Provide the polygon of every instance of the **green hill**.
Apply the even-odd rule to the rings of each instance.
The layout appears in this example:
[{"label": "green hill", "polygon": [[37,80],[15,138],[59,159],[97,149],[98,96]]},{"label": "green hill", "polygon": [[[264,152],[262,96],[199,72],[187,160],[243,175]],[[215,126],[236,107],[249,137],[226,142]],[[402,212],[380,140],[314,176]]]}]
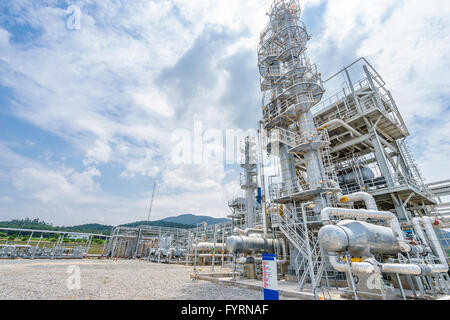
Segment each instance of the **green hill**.
[{"label": "green hill", "polygon": [[[113,227],[114,226],[110,226],[98,224],[88,224],[76,226],[64,227],[53,226],[51,223],[47,223],[38,219],[33,219],[25,218],[27,219],[19,220],[15,219],[10,221],[4,221],[0,222],[0,227],[8,228],[23,229],[39,230],[58,231],[75,232],[86,233],[93,233],[100,234],[109,235]],[[10,231],[9,232],[3,231],[3,233],[7,233],[8,235],[12,235],[15,233]]]},{"label": "green hill", "polygon": [[[16,219],[8,221],[0,221],[0,227],[8,228],[21,229],[59,231],[100,234],[109,235],[114,227],[113,226],[98,224],[87,224],[75,226],[63,227],[54,226],[50,223],[36,219],[27,218],[20,220]],[[195,227],[195,225],[186,224],[161,220],[159,221],[153,221],[149,222],[145,221],[129,223],[120,226],[133,228],[146,225],[160,227],[166,227],[184,229],[190,229]],[[15,235],[17,233],[10,231],[0,231],[0,234]],[[28,233],[21,233],[22,236]]]},{"label": "green hill", "polygon": [[160,220],[158,221],[150,221],[152,222],[145,221],[137,222],[126,224],[120,226],[126,227],[137,228],[135,227],[145,226],[166,227],[184,229],[189,229],[197,227],[194,225],[185,224],[173,222],[169,222],[164,220]]},{"label": "green hill", "polygon": [[189,214],[184,214],[186,215],[182,215],[175,217],[171,217],[163,219],[162,221],[185,224],[190,225],[196,226],[198,224],[207,222],[206,223],[209,225],[213,225],[223,223],[228,221],[228,219],[224,218],[215,218],[207,216],[200,216]]}]

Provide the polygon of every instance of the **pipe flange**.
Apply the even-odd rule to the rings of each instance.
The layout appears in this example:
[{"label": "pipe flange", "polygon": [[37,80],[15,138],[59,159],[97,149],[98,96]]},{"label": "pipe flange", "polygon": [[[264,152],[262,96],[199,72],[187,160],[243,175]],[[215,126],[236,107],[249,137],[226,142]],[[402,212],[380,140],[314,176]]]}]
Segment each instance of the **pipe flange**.
[{"label": "pipe flange", "polygon": [[402,240],[401,240],[397,242],[399,243],[398,244],[400,248],[400,250],[404,253],[410,253],[412,251],[412,247],[408,244],[406,243]]},{"label": "pipe flange", "polygon": [[421,270],[422,271],[421,276],[427,275],[432,273],[432,270],[430,266],[424,265],[419,265],[419,266]]},{"label": "pipe flange", "polygon": [[371,264],[373,267],[373,274],[377,273],[380,274],[382,273],[382,264],[375,259],[376,258],[371,257],[364,260],[364,262]]}]

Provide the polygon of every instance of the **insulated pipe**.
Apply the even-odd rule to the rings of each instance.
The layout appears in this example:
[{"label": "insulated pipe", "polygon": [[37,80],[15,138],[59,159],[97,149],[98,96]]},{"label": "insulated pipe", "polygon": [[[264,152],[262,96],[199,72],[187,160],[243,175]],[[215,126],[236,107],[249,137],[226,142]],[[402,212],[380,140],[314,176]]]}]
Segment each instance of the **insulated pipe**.
[{"label": "insulated pipe", "polygon": [[232,231],[235,233],[241,236],[247,236],[247,235],[244,230],[243,230],[239,228],[236,228]]},{"label": "insulated pipe", "polygon": [[[375,269],[373,265],[369,263],[363,262],[356,262],[358,263],[353,263],[351,264],[352,268],[352,272],[353,271],[357,273],[362,273],[371,274],[375,273]],[[348,271],[348,267],[346,263],[344,262],[339,261],[337,255],[334,253],[329,253],[329,260],[334,269],[340,272],[346,272]]]},{"label": "insulated pipe", "polygon": [[409,264],[384,263],[386,264],[381,264],[382,272],[385,273],[401,274],[406,275],[421,276],[427,274],[431,271],[429,267],[424,265],[410,264]]},{"label": "insulated pipe", "polygon": [[369,218],[388,221],[395,220],[396,218],[394,214],[390,212],[379,211],[369,210],[345,209],[341,208],[333,208],[327,207],[321,211],[321,219],[324,224],[330,224],[330,216],[333,216],[347,218],[365,219]]},{"label": "insulated pipe", "polygon": [[284,239],[279,239],[279,241],[277,241],[281,244],[282,254],[282,258],[281,260],[277,260],[277,263],[282,264],[286,263],[288,258],[287,252],[287,248],[286,243]]},{"label": "insulated pipe", "polygon": [[198,243],[197,250],[200,251],[212,251],[214,250],[214,246],[217,250],[224,250],[225,248],[225,244],[221,243],[216,243],[215,247],[214,244],[215,243],[202,242],[200,243]]},{"label": "insulated pipe", "polygon": [[419,218],[413,218],[412,221],[412,225],[415,232],[421,241],[423,245],[428,246],[429,246],[424,233],[421,226],[421,219]]},{"label": "insulated pipe", "polygon": [[339,202],[342,196],[343,197],[342,191],[338,182],[332,179],[330,181],[329,179],[329,183],[336,189],[337,189],[341,190],[336,194],[338,198]]},{"label": "insulated pipe", "polygon": [[440,264],[430,266],[433,273],[447,273],[449,269],[446,256],[443,251],[434,229],[432,223],[437,220],[429,217],[424,217],[426,218],[422,218],[422,222],[424,225],[425,231],[427,235],[433,250],[440,260]]},{"label": "insulated pipe", "polygon": [[265,230],[262,229],[248,228],[244,230],[244,235],[247,236],[251,233],[264,234]]},{"label": "insulated pipe", "polygon": [[[374,264],[367,262],[353,262],[351,265],[352,271],[356,273],[373,274],[376,272],[375,267],[380,267],[382,273],[389,273],[407,275],[420,276],[428,274],[432,272],[429,267],[424,265],[408,264],[393,264],[395,263]],[[329,259],[330,263],[336,271],[343,272],[348,272],[348,267],[346,263],[339,261],[336,254],[329,254]]]},{"label": "insulated pipe", "polygon": [[[215,254],[216,257],[223,257],[221,256],[227,257],[231,257],[234,255],[230,254],[217,254],[219,253]],[[213,255],[214,254],[199,254],[196,256],[201,257],[212,257]]]},{"label": "insulated pipe", "polygon": [[339,200],[341,203],[345,203],[349,202],[351,203],[359,201],[364,201],[366,206],[367,210],[378,211],[378,208],[375,200],[374,197],[369,194],[365,192],[358,192],[352,194],[340,197]]}]

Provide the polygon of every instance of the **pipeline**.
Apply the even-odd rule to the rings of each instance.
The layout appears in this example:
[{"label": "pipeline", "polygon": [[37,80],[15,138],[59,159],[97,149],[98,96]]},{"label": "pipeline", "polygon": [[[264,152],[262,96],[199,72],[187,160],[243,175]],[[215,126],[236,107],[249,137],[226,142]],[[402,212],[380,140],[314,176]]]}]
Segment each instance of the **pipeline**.
[{"label": "pipeline", "polygon": [[416,234],[419,238],[423,245],[428,246],[429,246],[427,242],[426,238],[421,226],[421,219],[419,218],[413,218],[411,222],[414,230]]},{"label": "pipeline", "polygon": [[[231,258],[234,256],[231,254],[217,254],[219,253],[215,254],[215,256],[221,258],[222,256],[224,257]],[[213,254],[199,254],[196,256],[201,257],[213,257]],[[194,256],[192,253],[191,256]]]},{"label": "pipeline", "polygon": [[233,232],[241,236],[249,236],[250,232],[252,234],[264,234],[265,232],[265,230],[263,229],[251,228],[247,228],[244,230],[243,230],[239,228],[234,228]]},{"label": "pipeline", "polygon": [[239,228],[236,228],[232,231],[235,233],[241,236],[246,236],[245,231]]},{"label": "pipeline", "polygon": [[432,248],[434,252],[439,259],[441,264],[432,265],[431,268],[433,273],[447,273],[449,269],[445,253],[443,251],[434,229],[432,223],[438,221],[430,217],[426,217],[421,219]]},{"label": "pipeline", "polygon": [[348,195],[339,197],[339,201],[342,203],[346,203],[349,202],[351,203],[359,201],[364,201],[366,206],[367,210],[376,211],[378,211],[378,208],[375,199],[369,194],[365,192],[358,192]]},{"label": "pipeline", "polygon": [[[386,263],[379,263],[373,259],[367,259],[363,262],[352,262],[351,267],[352,271],[356,273],[372,274],[376,273],[376,267],[383,273],[389,273],[407,275],[417,276],[421,276],[433,273],[430,267],[426,265],[410,264]],[[348,272],[348,267],[347,263],[338,260],[337,254],[333,253],[329,253],[329,260],[334,269],[340,272]]]},{"label": "pipeline", "polygon": [[264,234],[265,231],[262,229],[248,228],[244,230],[244,234],[247,236],[249,236],[250,233],[255,234]]},{"label": "pipeline", "polygon": [[[225,244],[221,243],[216,243],[214,246],[214,243],[204,242],[200,242],[202,243],[198,243],[197,248],[198,251],[213,251],[215,247],[216,250],[224,250],[225,248]],[[192,249],[195,249],[195,243],[192,247]]]}]

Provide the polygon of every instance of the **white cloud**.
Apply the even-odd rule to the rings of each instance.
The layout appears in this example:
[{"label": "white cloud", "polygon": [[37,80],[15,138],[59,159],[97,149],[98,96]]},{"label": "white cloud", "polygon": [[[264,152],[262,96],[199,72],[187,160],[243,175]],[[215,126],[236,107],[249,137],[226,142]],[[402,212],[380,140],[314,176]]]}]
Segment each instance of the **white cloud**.
[{"label": "white cloud", "polygon": [[108,143],[108,142],[103,141],[99,140],[96,140],[94,146],[91,147],[91,148],[86,151],[86,159],[84,162],[85,165],[88,165],[92,163],[104,162],[108,162],[111,156],[112,151]]},{"label": "white cloud", "polygon": [[150,148],[145,150],[139,150],[140,156],[135,155],[129,159],[125,166],[125,170],[121,174],[122,177],[134,177],[137,175],[155,177],[159,174],[160,170],[153,159],[154,155]]},{"label": "white cloud", "polygon": [[0,202],[7,203],[14,203],[14,200],[11,198],[7,196],[4,196],[0,198]]},{"label": "white cloud", "polygon": [[141,107],[148,113],[153,114],[160,115],[166,118],[173,116],[174,112],[172,108],[167,104],[165,97],[156,91],[152,92],[137,92],[132,95],[133,100],[137,105]]},{"label": "white cloud", "polygon": [[448,18],[450,14],[450,5],[441,1],[430,1],[424,6],[422,1],[410,0],[404,2],[403,6],[395,10],[390,18],[383,24],[375,26],[368,38],[362,43],[358,53],[361,55],[370,56],[376,65],[380,67],[382,73],[396,97],[401,110],[407,121],[412,121],[413,117],[428,118],[435,118],[447,105],[439,101],[440,95],[450,93],[450,84],[448,76],[450,72],[450,25]]},{"label": "white cloud", "polygon": [[91,203],[95,204],[96,201],[91,197],[92,193],[100,187],[93,181],[94,177],[100,176],[100,172],[94,168],[90,168],[81,173],[73,172],[73,170],[53,170],[40,167],[41,168],[24,168],[12,172],[12,184],[20,191],[26,191],[34,198],[45,204],[59,204],[63,203],[68,204],[87,203]]}]

